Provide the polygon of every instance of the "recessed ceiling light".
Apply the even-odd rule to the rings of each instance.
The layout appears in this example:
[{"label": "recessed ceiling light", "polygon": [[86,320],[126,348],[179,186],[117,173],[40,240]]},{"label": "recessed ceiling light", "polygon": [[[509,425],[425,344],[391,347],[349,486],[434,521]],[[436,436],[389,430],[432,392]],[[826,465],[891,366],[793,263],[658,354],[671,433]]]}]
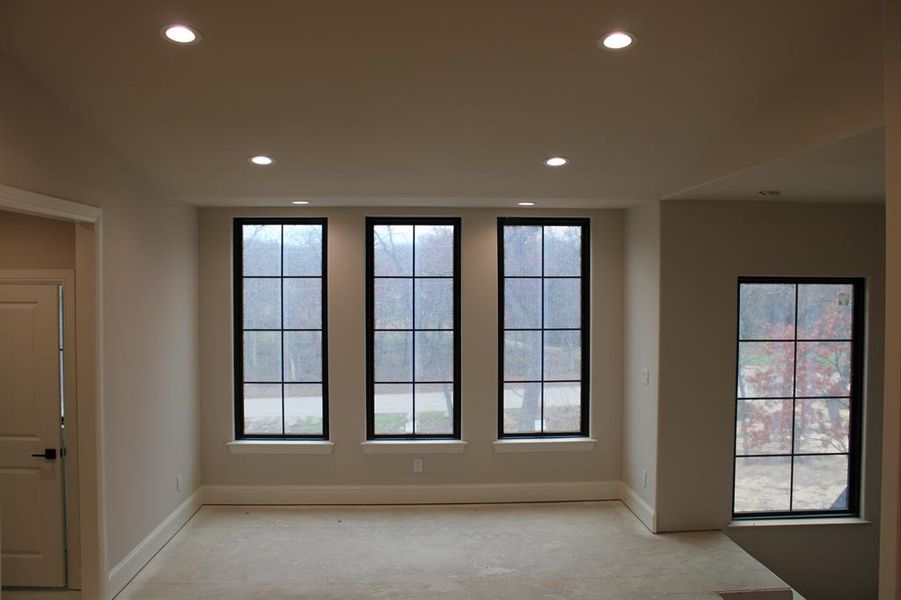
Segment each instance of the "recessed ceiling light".
[{"label": "recessed ceiling light", "polygon": [[530,202],[525,201],[521,202],[518,202],[518,205],[523,206],[534,206],[535,204],[534,202]]},{"label": "recessed ceiling light", "polygon": [[200,35],[198,31],[189,26],[181,24],[174,24],[163,27],[162,32],[165,38],[173,42],[179,44],[189,44],[194,43],[200,40]]},{"label": "recessed ceiling light", "polygon": [[257,155],[249,158],[249,160],[252,164],[260,166],[266,166],[271,165],[274,161],[271,157],[264,155]]},{"label": "recessed ceiling light", "polygon": [[300,200],[297,201],[292,201],[292,204],[297,205],[306,205],[310,203],[308,201]]},{"label": "recessed ceiling light", "polygon": [[554,157],[548,158],[545,162],[546,166],[557,167],[563,166],[570,162],[566,158],[557,156],[559,157]]},{"label": "recessed ceiling light", "polygon": [[635,35],[631,33],[622,31],[614,31],[603,35],[599,40],[599,45],[608,50],[621,50],[627,48],[635,43],[636,39]]}]

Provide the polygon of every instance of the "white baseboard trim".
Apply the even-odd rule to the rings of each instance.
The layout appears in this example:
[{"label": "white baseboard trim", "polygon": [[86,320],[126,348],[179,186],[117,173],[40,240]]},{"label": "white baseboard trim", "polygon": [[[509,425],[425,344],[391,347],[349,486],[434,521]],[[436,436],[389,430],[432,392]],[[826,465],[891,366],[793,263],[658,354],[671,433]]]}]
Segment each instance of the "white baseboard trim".
[{"label": "white baseboard trim", "polygon": [[180,505],[168,516],[121,561],[111,569],[108,575],[107,594],[108,600],[114,598],[195,513],[203,504],[203,497],[204,491],[202,487],[197,490]]},{"label": "white baseboard trim", "polygon": [[625,482],[621,482],[621,486],[620,499],[647,528],[653,533],[657,533],[657,517],[656,510],[652,507],[643,499],[629,486]]},{"label": "white baseboard trim", "polygon": [[595,482],[502,483],[490,484],[360,485],[320,486],[204,486],[204,504],[346,504],[350,505],[385,504],[497,503],[561,501],[620,500],[621,486],[619,481]]}]

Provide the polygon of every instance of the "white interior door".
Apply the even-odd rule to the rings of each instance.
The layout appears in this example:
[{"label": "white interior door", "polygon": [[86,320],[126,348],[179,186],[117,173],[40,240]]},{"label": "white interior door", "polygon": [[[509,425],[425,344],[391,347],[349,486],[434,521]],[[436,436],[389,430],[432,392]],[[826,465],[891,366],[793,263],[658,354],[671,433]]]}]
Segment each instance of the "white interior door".
[{"label": "white interior door", "polygon": [[65,585],[65,546],[62,460],[60,454],[60,432],[61,404],[59,286],[48,284],[0,284],[0,513],[2,538],[2,569],[4,586],[61,587]]}]

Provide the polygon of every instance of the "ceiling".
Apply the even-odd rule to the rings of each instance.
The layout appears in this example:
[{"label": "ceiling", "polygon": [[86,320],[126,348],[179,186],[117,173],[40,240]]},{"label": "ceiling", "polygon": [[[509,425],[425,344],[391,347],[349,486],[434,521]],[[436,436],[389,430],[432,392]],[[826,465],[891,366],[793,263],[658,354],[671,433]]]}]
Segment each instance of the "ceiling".
[{"label": "ceiling", "polygon": [[[163,195],[200,205],[278,205],[299,197],[330,204],[490,206],[531,198],[541,206],[624,206],[667,197],[753,198],[758,190],[786,188],[785,197],[878,201],[881,194],[881,1],[873,0],[757,0],[749,2],[646,0],[543,1],[517,0],[401,0],[133,1],[0,0],[0,48],[107,142]],[[202,43],[179,48],[160,37],[160,27],[173,22],[186,22],[201,31]],[[599,34],[616,28],[637,32],[639,43],[626,51],[610,52],[596,47]],[[248,164],[248,155],[270,153],[277,163],[263,168]],[[565,155],[572,163],[558,170],[543,166],[544,158]]]}]

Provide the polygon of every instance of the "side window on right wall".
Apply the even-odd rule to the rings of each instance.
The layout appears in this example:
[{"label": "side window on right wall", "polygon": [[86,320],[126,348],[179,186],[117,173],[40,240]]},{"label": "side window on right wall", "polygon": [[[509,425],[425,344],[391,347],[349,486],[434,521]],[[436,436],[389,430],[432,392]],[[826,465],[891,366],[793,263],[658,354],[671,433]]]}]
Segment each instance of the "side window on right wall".
[{"label": "side window on right wall", "polygon": [[499,218],[498,223],[499,328],[499,438],[588,436],[589,390],[589,317],[590,311],[589,220],[570,218]]},{"label": "side window on right wall", "polygon": [[863,368],[864,280],[831,278],[752,278],[739,279],[736,412],[733,515],[737,518],[858,515]]}]

